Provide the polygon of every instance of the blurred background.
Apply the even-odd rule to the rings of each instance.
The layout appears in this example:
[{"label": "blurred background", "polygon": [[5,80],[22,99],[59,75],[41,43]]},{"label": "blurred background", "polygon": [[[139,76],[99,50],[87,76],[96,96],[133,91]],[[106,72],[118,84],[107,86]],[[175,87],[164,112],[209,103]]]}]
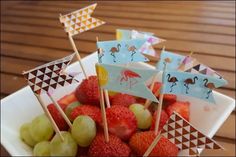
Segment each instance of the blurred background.
[{"label": "blurred background", "polygon": [[[158,55],[163,46],[165,46],[166,50],[175,52],[183,55],[187,55],[192,51],[194,52],[193,56],[203,63],[208,65],[221,74],[229,81],[228,85],[217,90],[222,93],[231,97],[235,98],[235,1],[205,1],[201,2],[191,1],[187,2],[177,1],[173,1],[144,2],[140,1],[134,2],[130,1],[126,2],[122,1],[99,2],[93,16],[107,22],[106,24],[95,29],[79,34],[74,37],[77,47],[82,57],[84,57],[96,50],[96,36],[101,40],[115,40],[115,32],[117,28],[130,29],[134,29],[142,31],[152,32],[157,36],[168,41],[154,46]],[[93,3],[91,2],[46,1],[1,1],[1,99],[27,85],[21,74],[22,71],[30,69],[47,62],[69,55],[73,51],[66,34],[58,18],[60,13],[65,14]],[[226,151],[212,151],[205,150],[202,155],[221,156],[235,156],[235,110],[223,125],[214,138],[218,141],[225,147]],[[1,148],[1,156],[8,155],[2,146]],[[157,59],[153,59],[149,64],[155,64]]]}]

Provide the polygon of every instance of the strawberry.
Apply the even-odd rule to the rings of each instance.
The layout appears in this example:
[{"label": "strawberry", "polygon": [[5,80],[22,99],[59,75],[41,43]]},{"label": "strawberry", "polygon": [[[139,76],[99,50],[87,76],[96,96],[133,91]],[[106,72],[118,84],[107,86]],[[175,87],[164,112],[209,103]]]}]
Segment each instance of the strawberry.
[{"label": "strawberry", "polygon": [[78,117],[80,115],[85,115],[89,116],[96,122],[100,123],[101,121],[101,114],[100,110],[97,106],[91,105],[82,105],[75,107],[71,112],[70,117],[72,121]]},{"label": "strawberry", "polygon": [[106,156],[108,157],[110,156],[115,157],[124,156],[128,157],[130,155],[131,151],[129,147],[116,136],[111,134],[109,136],[109,142],[106,142],[105,139],[104,135],[100,133],[98,133],[93,141],[90,146],[89,151],[89,156],[94,157],[102,156]]},{"label": "strawberry", "polygon": [[[131,138],[129,142],[129,145],[134,152],[139,156],[143,156],[146,151],[156,137],[154,131],[148,131],[144,132],[141,132],[134,134]],[[177,156],[179,151],[175,144],[171,143],[167,138],[163,137],[161,137],[157,144],[152,151],[149,156]]]},{"label": "strawberry", "polygon": [[116,105],[106,109],[107,120],[109,131],[117,136],[123,140],[128,140],[136,130],[137,128],[137,122],[134,113],[132,112],[127,108],[122,106]]},{"label": "strawberry", "polygon": [[136,101],[135,97],[127,94],[123,94],[119,93],[117,94],[113,97],[113,98],[111,102],[112,106],[114,105],[118,105],[126,107],[128,107],[132,104],[136,102]]},{"label": "strawberry", "polygon": [[184,102],[178,101],[170,105],[166,108],[166,112],[168,113],[169,117],[174,111],[178,113],[184,118],[188,121],[189,121],[190,109],[190,103],[188,102]]},{"label": "strawberry", "polygon": [[100,105],[99,100],[99,95],[98,84],[98,80],[97,76],[89,76],[89,78],[88,79],[84,79],[80,85],[76,88],[75,95],[79,101],[80,103],[85,104],[98,105],[98,106]]},{"label": "strawberry", "polygon": [[75,93],[73,92],[70,94],[66,95],[59,100],[58,99],[58,103],[61,107],[64,112],[66,108],[69,104],[70,104],[74,102],[78,101],[76,97],[75,98]]},{"label": "strawberry", "polygon": [[[157,130],[161,130],[166,123],[169,118],[168,114],[163,110],[162,109],[161,114],[159,126],[159,129]],[[154,130],[155,126],[156,119],[157,113],[157,111],[156,111],[153,116],[152,123],[150,130]]]},{"label": "strawberry", "polygon": [[59,129],[59,130],[63,131],[67,131],[69,128],[68,124],[66,122],[60,113],[54,105],[55,104],[49,104],[47,107],[47,108],[51,115],[57,125]]}]

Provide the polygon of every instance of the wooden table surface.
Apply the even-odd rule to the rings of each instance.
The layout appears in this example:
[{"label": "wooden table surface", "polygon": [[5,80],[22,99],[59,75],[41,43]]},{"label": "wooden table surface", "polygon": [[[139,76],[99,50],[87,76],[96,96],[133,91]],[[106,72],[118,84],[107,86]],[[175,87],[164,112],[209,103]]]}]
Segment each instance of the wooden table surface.
[{"label": "wooden table surface", "polygon": [[[137,29],[137,30],[153,32],[159,37],[166,39],[167,42],[155,46],[157,53],[159,53],[164,44],[167,50],[176,52],[180,54],[187,55],[190,51],[194,51],[194,57],[216,70],[228,80],[229,84],[222,88],[218,89],[218,91],[235,99],[235,2],[231,1],[211,1],[197,2],[193,1],[187,2],[173,2],[169,1],[165,2],[111,2],[99,2],[93,16],[102,19],[108,23],[97,28],[75,36],[75,40],[78,50],[83,58],[96,50],[96,35],[101,40],[115,40],[115,29],[120,28]],[[58,19],[59,13],[63,14],[83,7],[92,3],[86,2],[73,2],[59,1],[49,2],[45,1],[35,2],[23,2],[17,1],[1,2],[1,99],[10,94],[27,85],[20,72],[72,53],[72,48],[66,35]],[[205,150],[202,155],[223,156],[235,156],[235,112],[233,112],[218,132],[214,138],[218,141],[225,147],[226,151],[219,151]],[[2,146],[1,148],[1,156],[8,155]],[[155,64],[154,60],[151,64]]]}]

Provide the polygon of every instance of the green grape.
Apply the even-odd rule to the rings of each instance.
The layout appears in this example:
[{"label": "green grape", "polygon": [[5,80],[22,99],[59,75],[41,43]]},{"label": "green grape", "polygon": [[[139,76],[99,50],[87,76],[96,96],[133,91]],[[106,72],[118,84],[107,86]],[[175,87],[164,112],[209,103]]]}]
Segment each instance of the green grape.
[{"label": "green grape", "polygon": [[78,145],[82,147],[86,147],[89,146],[92,141],[96,135],[96,125],[92,118],[91,118],[88,116],[80,115],[82,116],[79,116],[74,120],[71,131],[73,137],[77,142]]},{"label": "green grape", "polygon": [[22,125],[20,129],[20,136],[23,141],[28,145],[32,147],[37,143],[32,137],[29,132],[29,128],[31,124],[32,123],[26,123]]},{"label": "green grape", "polygon": [[139,130],[140,129],[148,129],[151,125],[152,120],[152,116],[149,110],[144,108],[144,106],[140,104],[133,104],[129,106],[129,109],[134,113],[137,120]]},{"label": "green grape", "polygon": [[65,113],[70,120],[73,121],[70,116],[70,115],[74,108],[80,105],[81,105],[78,101],[76,102],[74,102],[68,105],[65,110]]},{"label": "green grape", "polygon": [[53,135],[54,131],[52,126],[49,120],[46,116],[47,115],[43,114],[38,116],[31,122],[31,125],[29,129],[29,131],[33,139],[37,142],[46,141],[50,139]]},{"label": "green grape", "polygon": [[43,141],[38,143],[37,143],[34,148],[33,151],[33,155],[36,156],[50,156],[50,142],[48,141]]},{"label": "green grape", "polygon": [[64,139],[63,141],[57,133],[53,138],[50,143],[50,155],[53,156],[76,156],[78,147],[76,142],[73,138],[70,133],[65,131],[61,131],[62,136]]}]

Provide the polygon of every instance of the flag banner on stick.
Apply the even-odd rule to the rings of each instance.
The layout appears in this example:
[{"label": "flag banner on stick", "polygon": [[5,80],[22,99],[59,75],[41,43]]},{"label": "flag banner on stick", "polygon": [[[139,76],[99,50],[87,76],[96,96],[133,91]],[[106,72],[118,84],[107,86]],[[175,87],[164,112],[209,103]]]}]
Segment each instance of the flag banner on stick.
[{"label": "flag banner on stick", "polygon": [[64,26],[66,32],[71,36],[81,33],[88,30],[92,29],[101,25],[105,24],[105,22],[101,20],[91,17],[91,15],[96,7],[97,5],[96,3],[81,9],[59,17],[60,21]]},{"label": "flag banner on stick", "polygon": [[33,92],[39,95],[45,93],[50,92],[60,87],[61,87],[74,83],[78,82],[77,81],[73,79],[74,78],[63,73],[61,74],[62,71],[66,68],[73,58],[75,54],[74,52],[73,54],[65,57],[40,66],[28,71],[23,73],[24,76],[28,82],[29,85]]},{"label": "flag banner on stick", "polygon": [[145,39],[146,41],[142,46],[140,49],[141,53],[152,56],[156,57],[156,53],[152,45],[158,44],[162,42],[166,41],[166,40],[156,37],[153,33],[149,32],[142,32],[134,30],[130,30],[118,29],[116,30],[117,40],[121,40],[136,39]]},{"label": "flag banner on stick", "polygon": [[130,39],[132,40],[128,40],[116,41],[118,40],[110,41],[105,41],[97,42],[97,46],[99,50],[98,56],[99,60],[99,63],[112,64],[124,64],[132,62],[142,62],[149,61],[146,57],[141,54],[140,51],[141,46],[145,43],[145,40],[143,39]]},{"label": "flag banner on stick", "polygon": [[151,100],[155,102],[159,102],[158,101],[155,96],[145,84],[145,82],[149,79],[154,75],[158,73],[158,71],[156,70],[142,69],[130,68],[122,66],[103,64],[97,64],[96,67],[97,72],[99,79],[100,88],[109,90],[128,94],[144,98]]},{"label": "flag banner on stick", "polygon": [[199,150],[202,149],[223,149],[223,147],[217,143],[217,142],[206,136],[195,128],[194,126],[187,121],[177,113],[173,112],[166,124],[163,127],[162,132],[161,130],[161,135],[165,137],[178,147],[180,150],[184,150],[188,151],[189,155],[196,155],[200,153]]},{"label": "flag banner on stick", "polygon": [[160,60],[157,62],[156,67],[159,70],[163,70],[165,63],[166,65],[167,60],[169,60],[168,63],[167,70],[178,70],[178,68],[181,64],[183,60],[185,57],[185,56],[174,53],[167,51],[163,50],[165,51],[162,51],[160,56]]},{"label": "flag banner on stick", "polygon": [[163,93],[161,94],[180,94],[195,97],[212,103],[216,103],[215,102],[212,91],[215,88],[217,88],[227,84],[226,80],[216,78],[211,76],[199,74],[195,74],[186,72],[172,71],[167,71],[163,73],[163,81],[164,87],[161,92]]}]

